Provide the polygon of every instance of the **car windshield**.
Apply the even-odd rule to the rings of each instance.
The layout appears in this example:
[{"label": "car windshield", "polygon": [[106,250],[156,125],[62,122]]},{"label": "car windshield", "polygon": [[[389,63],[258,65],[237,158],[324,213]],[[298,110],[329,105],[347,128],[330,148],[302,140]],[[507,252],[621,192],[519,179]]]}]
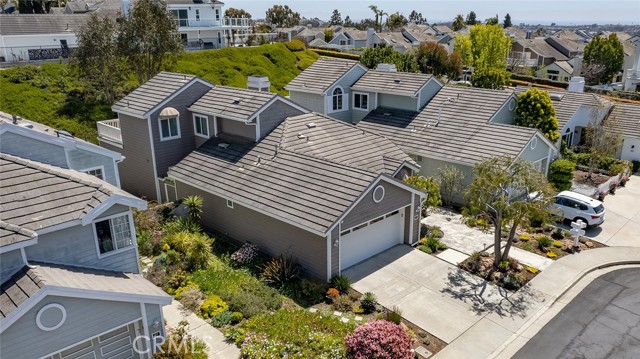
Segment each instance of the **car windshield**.
[{"label": "car windshield", "polygon": [[600,205],[599,205],[595,207],[594,208],[595,213],[602,213],[604,210],[604,208],[602,204]]}]

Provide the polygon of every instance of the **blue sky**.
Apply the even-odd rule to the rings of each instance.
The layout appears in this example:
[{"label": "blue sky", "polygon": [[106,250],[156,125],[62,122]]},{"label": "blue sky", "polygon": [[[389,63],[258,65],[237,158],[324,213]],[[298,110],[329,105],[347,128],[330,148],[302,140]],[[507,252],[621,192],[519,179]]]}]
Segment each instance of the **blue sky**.
[{"label": "blue sky", "polygon": [[288,5],[303,16],[309,18],[316,17],[328,20],[334,8],[341,12],[343,19],[347,14],[353,19],[372,18],[372,12],[367,7],[372,4],[388,13],[399,11],[406,16],[414,9],[422,14],[429,23],[436,22],[449,21],[454,18],[456,14],[466,14],[470,11],[475,11],[477,18],[483,20],[498,14],[501,21],[506,13],[510,14],[514,24],[524,23],[548,25],[553,22],[560,24],[590,24],[594,23],[605,24],[640,24],[640,0],[602,0],[598,1],[564,0],[508,0],[492,1],[470,0],[461,1],[451,0],[447,1],[413,0],[344,0],[340,1],[328,0],[297,0],[293,1],[265,0],[222,0],[225,4],[225,8],[232,7],[245,9],[252,14],[254,18],[264,18],[266,10],[274,4]]}]

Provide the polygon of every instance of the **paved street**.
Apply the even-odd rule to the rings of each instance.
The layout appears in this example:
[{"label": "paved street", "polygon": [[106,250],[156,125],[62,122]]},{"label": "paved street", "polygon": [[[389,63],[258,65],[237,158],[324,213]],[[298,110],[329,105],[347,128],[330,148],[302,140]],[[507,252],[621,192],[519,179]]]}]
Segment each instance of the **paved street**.
[{"label": "paved street", "polygon": [[513,356],[518,359],[539,358],[640,358],[640,268],[614,270],[594,280],[523,347]]}]

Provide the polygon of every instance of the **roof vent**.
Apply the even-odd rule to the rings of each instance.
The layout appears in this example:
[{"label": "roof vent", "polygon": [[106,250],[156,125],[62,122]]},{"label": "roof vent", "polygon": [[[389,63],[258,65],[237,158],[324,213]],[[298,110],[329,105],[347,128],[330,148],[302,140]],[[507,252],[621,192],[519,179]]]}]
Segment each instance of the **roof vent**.
[{"label": "roof vent", "polygon": [[401,81],[401,79],[399,78],[395,78],[394,81],[394,83],[399,84]]},{"label": "roof vent", "polygon": [[304,134],[300,133],[298,133],[297,136],[298,139],[305,139],[306,137]]},{"label": "roof vent", "polygon": [[247,82],[247,88],[251,90],[254,90],[264,92],[269,92],[270,90],[270,82],[268,77],[249,76]]},{"label": "roof vent", "polygon": [[17,126],[31,129],[34,127],[33,124],[27,123],[22,123]]},{"label": "roof vent", "polygon": [[556,100],[561,101],[563,99],[564,95],[559,93],[550,93],[550,99],[552,100]]},{"label": "roof vent", "polygon": [[312,128],[316,128],[317,125],[313,122],[308,123],[306,124],[307,128],[311,129]]},{"label": "roof vent", "polygon": [[389,64],[381,63],[376,66],[376,71],[389,72],[397,72],[397,69],[395,64]]},{"label": "roof vent", "polygon": [[233,100],[233,104],[239,104],[241,101],[241,99],[239,98],[234,98]]},{"label": "roof vent", "polygon": [[228,143],[220,143],[219,142],[218,147],[222,149],[226,149],[230,146],[229,145]]}]

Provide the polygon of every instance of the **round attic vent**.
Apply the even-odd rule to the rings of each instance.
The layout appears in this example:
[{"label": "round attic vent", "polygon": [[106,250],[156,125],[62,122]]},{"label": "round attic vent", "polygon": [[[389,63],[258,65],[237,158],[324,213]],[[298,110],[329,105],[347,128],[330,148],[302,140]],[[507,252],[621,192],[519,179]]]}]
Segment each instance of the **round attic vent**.
[{"label": "round attic vent", "polygon": [[166,107],[160,112],[159,117],[162,118],[175,118],[179,116],[179,111],[172,107]]},{"label": "round attic vent", "polygon": [[383,199],[385,194],[385,190],[383,186],[382,185],[378,185],[374,190],[372,196],[373,201],[376,203],[380,203]]},{"label": "round attic vent", "polygon": [[39,329],[46,331],[52,331],[62,326],[66,320],[66,312],[65,308],[61,305],[56,303],[45,305],[45,306],[39,310],[36,316],[36,323]]}]

